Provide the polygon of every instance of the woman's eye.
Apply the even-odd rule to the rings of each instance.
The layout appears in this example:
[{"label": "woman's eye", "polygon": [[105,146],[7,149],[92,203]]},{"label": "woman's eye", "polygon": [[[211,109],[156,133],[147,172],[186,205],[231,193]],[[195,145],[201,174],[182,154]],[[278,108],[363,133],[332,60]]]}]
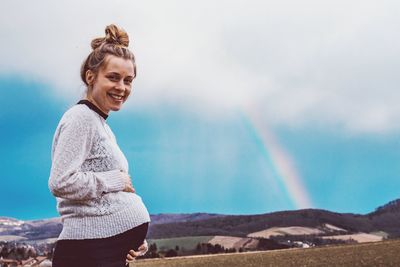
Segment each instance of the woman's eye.
[{"label": "woman's eye", "polygon": [[118,77],[114,76],[109,76],[108,78],[112,81],[118,81]]},{"label": "woman's eye", "polygon": [[132,82],[132,80],[126,80],[124,81],[126,85],[130,85]]}]

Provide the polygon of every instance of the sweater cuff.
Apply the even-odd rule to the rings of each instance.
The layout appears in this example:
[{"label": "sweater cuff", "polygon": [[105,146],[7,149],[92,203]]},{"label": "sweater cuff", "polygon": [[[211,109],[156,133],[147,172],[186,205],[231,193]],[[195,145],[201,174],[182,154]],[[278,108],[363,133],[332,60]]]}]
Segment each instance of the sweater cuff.
[{"label": "sweater cuff", "polygon": [[122,191],[125,187],[125,182],[123,172],[120,170],[110,170],[112,171],[100,172],[94,173],[97,175],[104,181],[107,192],[113,192]]}]

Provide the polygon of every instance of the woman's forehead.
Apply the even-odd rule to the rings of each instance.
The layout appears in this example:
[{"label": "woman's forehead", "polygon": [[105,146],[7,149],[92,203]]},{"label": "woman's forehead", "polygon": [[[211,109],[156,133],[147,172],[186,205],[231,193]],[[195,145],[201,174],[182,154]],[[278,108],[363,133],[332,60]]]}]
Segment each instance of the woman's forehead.
[{"label": "woman's forehead", "polygon": [[129,59],[125,59],[120,57],[112,56],[111,55],[106,58],[105,62],[105,66],[103,70],[105,72],[123,72],[129,74],[134,75],[134,67],[132,61]]}]

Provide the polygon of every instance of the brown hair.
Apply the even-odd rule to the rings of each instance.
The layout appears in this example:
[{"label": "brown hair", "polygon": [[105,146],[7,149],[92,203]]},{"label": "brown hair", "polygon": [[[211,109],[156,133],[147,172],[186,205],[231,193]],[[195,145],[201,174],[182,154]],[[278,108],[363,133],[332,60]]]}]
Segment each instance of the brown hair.
[{"label": "brown hair", "polygon": [[134,75],[136,78],[136,66],[134,54],[128,49],[129,43],[129,38],[127,32],[113,24],[106,26],[105,33],[105,37],[101,37],[93,39],[91,43],[91,46],[93,50],[82,64],[80,72],[82,81],[88,86],[89,86],[86,80],[86,72],[90,70],[97,75],[98,71],[106,64],[105,60],[107,55],[112,55],[126,59],[131,60],[133,64],[134,68]]}]

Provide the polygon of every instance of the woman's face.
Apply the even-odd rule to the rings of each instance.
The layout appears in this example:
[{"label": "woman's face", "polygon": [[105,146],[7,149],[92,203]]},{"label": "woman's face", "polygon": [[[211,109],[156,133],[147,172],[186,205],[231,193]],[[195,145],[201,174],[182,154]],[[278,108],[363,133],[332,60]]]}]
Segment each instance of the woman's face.
[{"label": "woman's face", "polygon": [[132,61],[127,59],[122,58],[111,55],[105,57],[105,66],[101,67],[96,76],[90,69],[86,72],[86,78],[90,88],[87,93],[87,99],[92,102],[105,113],[108,114],[110,110],[117,111],[121,109],[122,105],[127,99],[131,92],[132,86],[132,82],[134,78],[134,67]]}]

